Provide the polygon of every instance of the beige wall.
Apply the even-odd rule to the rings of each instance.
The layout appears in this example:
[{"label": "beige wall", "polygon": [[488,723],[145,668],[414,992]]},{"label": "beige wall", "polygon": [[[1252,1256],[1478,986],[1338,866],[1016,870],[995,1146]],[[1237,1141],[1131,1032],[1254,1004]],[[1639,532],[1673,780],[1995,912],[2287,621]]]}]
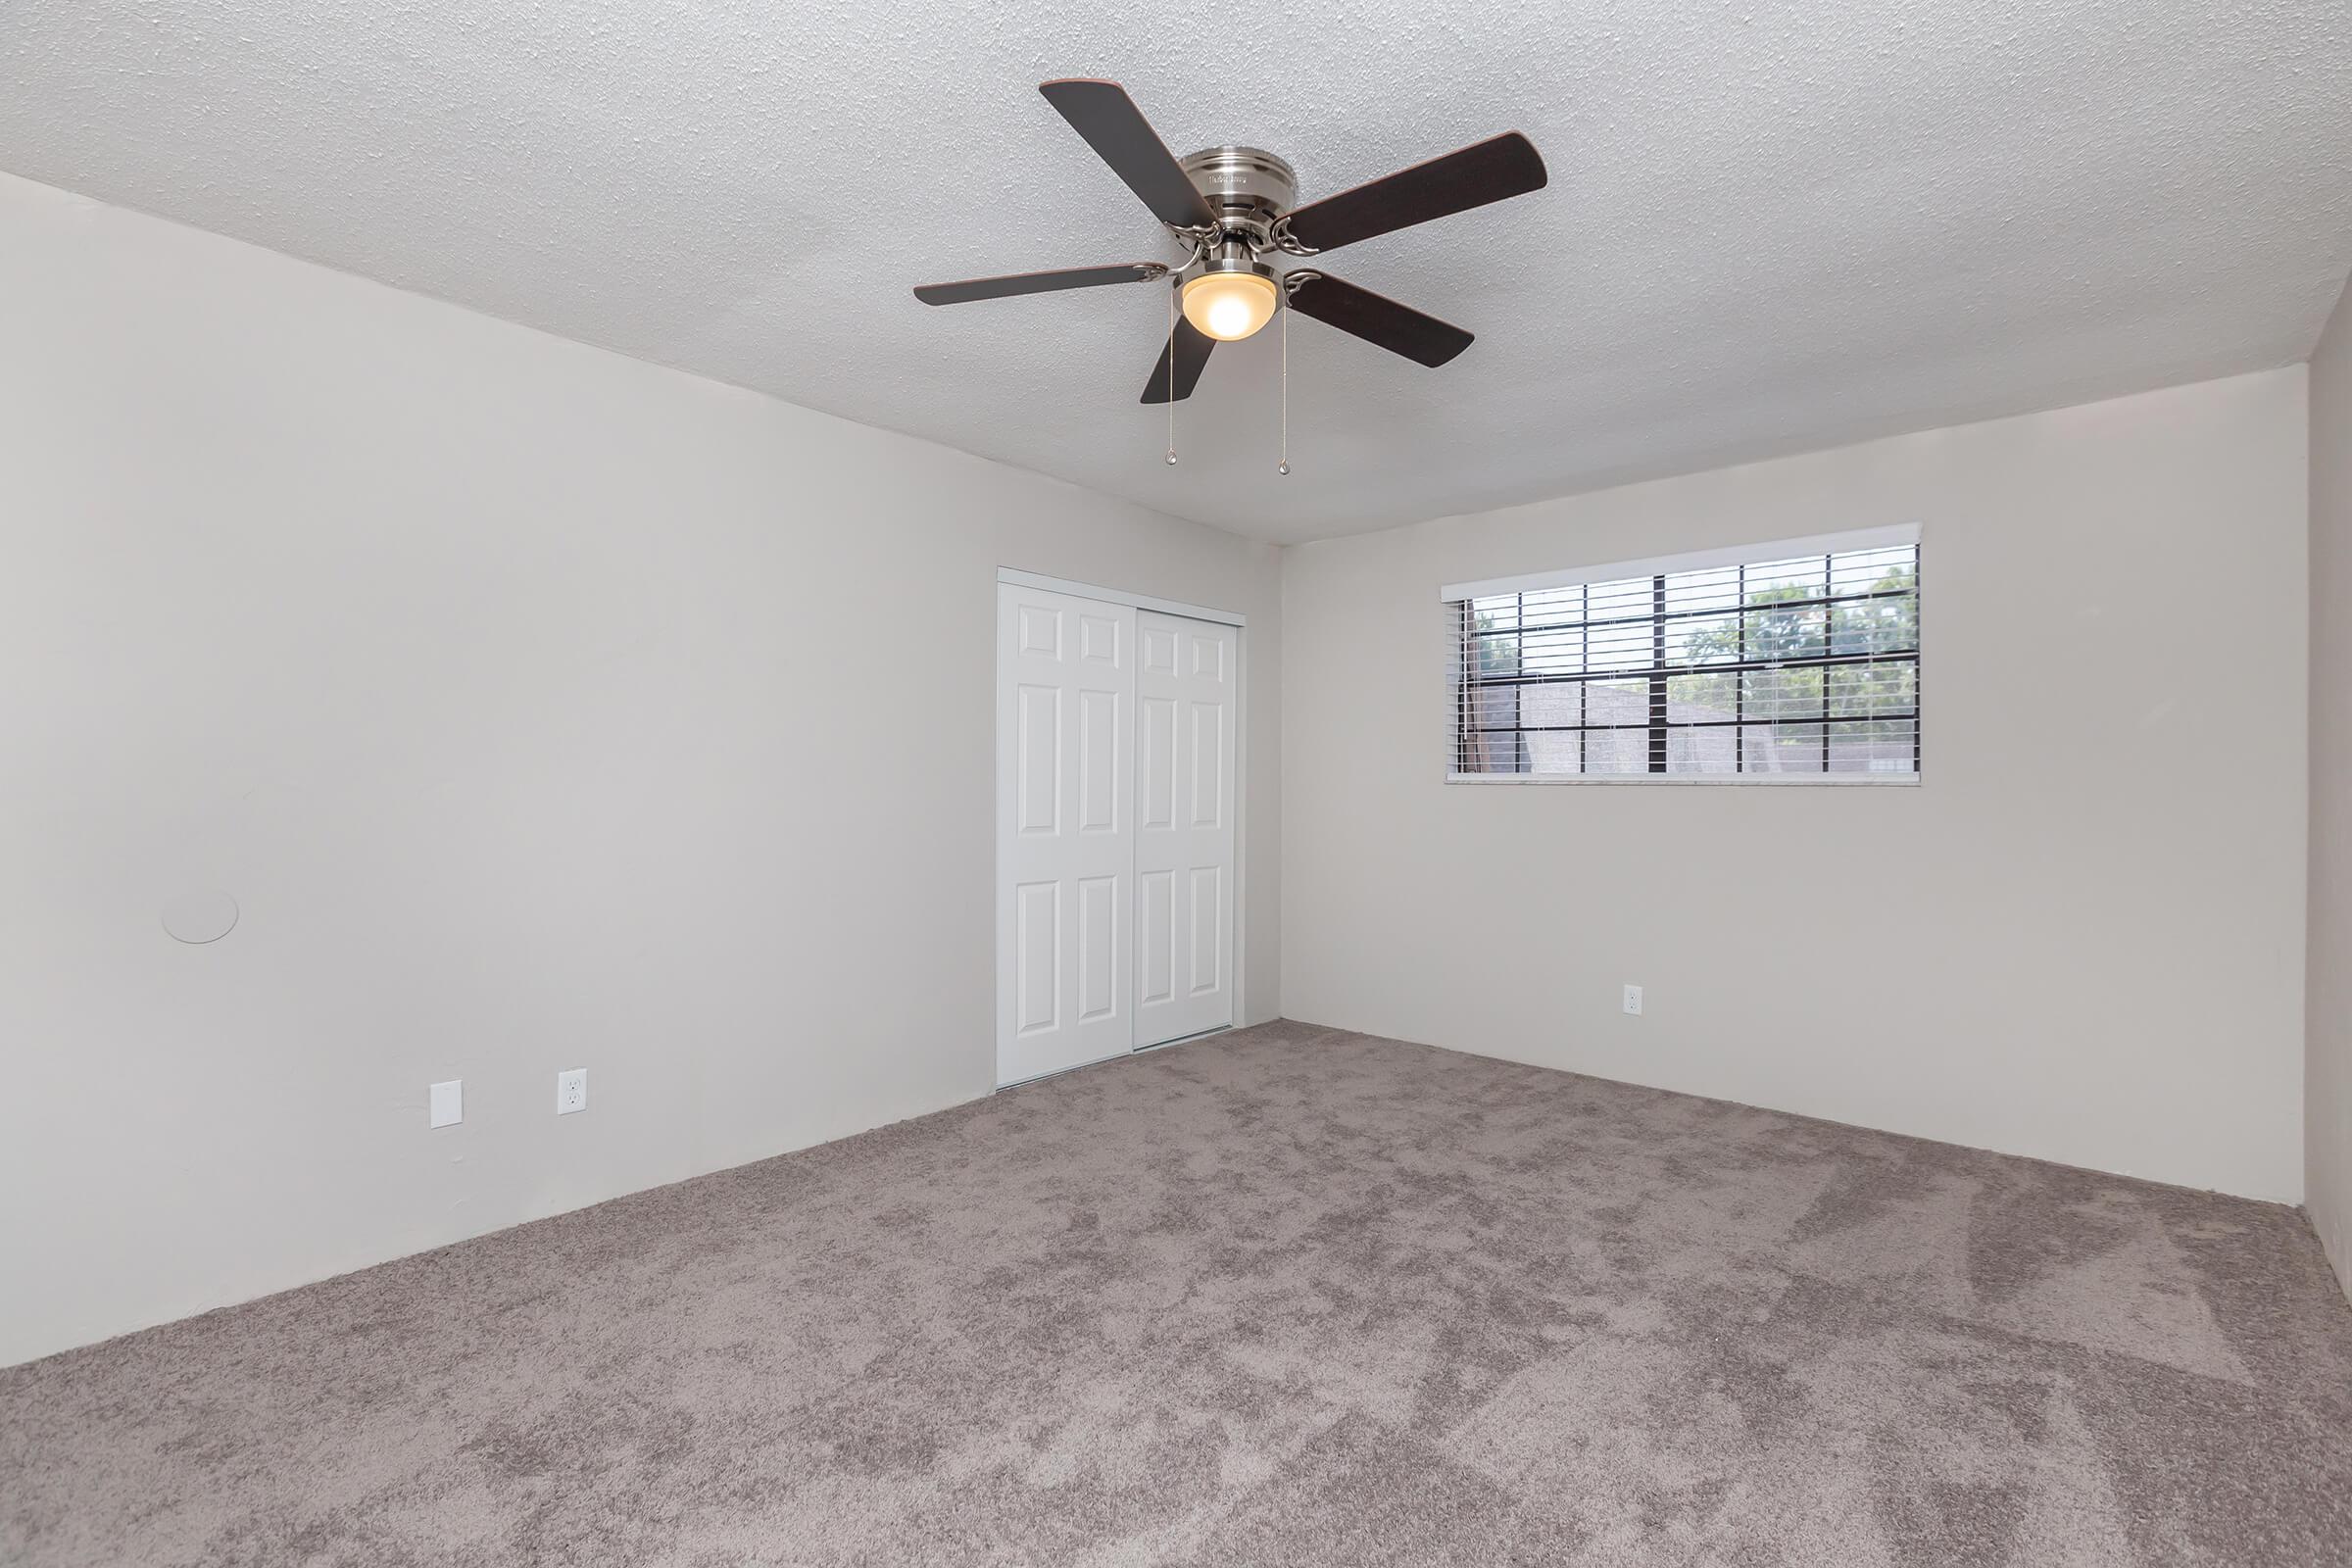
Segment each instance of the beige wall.
[{"label": "beige wall", "polygon": [[[2296,368],[1295,548],[1285,560],[1285,1010],[1294,1017],[2275,1200],[2300,1197],[2305,788],[2305,370]],[[1923,526],[1925,782],[1916,788],[1442,784],[1448,712],[1437,589],[1445,583],[1915,520]],[[1643,1017],[1618,1010],[1624,982],[1647,988]]]},{"label": "beige wall", "polygon": [[[926,1111],[987,1092],[993,1080],[992,757],[995,571],[1002,564],[1247,613],[1246,1014],[1273,1015],[1278,972],[1278,553],[921,442],[832,419],[14,179],[0,182],[0,1364],[569,1207]],[[158,928],[165,900],[216,885],[242,902],[243,923],[215,947],[180,947]],[[426,1085],[465,1079],[464,1126],[427,1133]],[[590,1110],[554,1117],[554,1072],[590,1068]]]},{"label": "beige wall", "polygon": [[2338,1275],[2352,1293],[2352,290],[2336,309],[2310,366],[2311,694],[2311,834],[2305,1112],[2307,1207]]}]

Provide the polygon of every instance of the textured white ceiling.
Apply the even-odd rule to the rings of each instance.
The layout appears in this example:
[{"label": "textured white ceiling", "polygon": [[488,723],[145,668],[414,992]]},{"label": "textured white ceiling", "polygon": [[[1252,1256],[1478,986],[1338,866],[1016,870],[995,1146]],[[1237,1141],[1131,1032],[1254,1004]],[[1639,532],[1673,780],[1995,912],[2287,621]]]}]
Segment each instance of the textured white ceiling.
[{"label": "textured white ceiling", "polygon": [[[0,11],[0,167],[584,340],[937,440],[1240,531],[1289,542],[1535,498],[1613,481],[2295,361],[2307,355],[2352,257],[2352,9],[2341,0],[1753,0],[1499,5],[1490,0],[1007,4],[979,0],[819,5],[729,0],[15,0]],[[1290,337],[1292,477],[1276,477],[1276,338],[1221,349],[1178,419],[1179,467],[1162,465],[1162,414],[1136,402],[1166,327],[1164,292],[1137,285],[930,310],[907,294],[919,280],[1171,255],[1163,233],[1034,89],[1061,74],[1122,79],[1177,154],[1219,141],[1256,143],[1293,160],[1308,200],[1507,127],[1529,133],[1552,172],[1546,191],[1334,253],[1329,270],[1472,328],[1479,342],[1434,372],[1301,318]]]}]

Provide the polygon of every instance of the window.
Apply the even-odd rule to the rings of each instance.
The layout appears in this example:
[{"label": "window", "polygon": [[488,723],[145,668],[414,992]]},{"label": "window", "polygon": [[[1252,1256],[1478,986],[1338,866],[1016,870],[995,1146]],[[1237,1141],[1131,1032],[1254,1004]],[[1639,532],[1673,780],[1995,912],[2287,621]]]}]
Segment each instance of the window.
[{"label": "window", "polygon": [[1454,742],[1450,777],[1698,778],[1839,781],[1916,779],[1920,769],[1920,548],[1916,528],[1881,530],[1453,587],[1444,589],[1450,646]]}]

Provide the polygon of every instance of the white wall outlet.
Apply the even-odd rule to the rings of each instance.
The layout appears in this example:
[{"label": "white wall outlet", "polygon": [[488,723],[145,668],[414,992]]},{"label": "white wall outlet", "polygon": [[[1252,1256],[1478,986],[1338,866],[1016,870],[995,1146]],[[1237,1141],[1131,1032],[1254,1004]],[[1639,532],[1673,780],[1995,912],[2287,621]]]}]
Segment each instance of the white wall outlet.
[{"label": "white wall outlet", "polygon": [[1643,997],[1642,986],[1628,984],[1623,987],[1622,1010],[1629,1015],[1641,1015],[1643,1009]]},{"label": "white wall outlet", "polygon": [[429,1108],[429,1127],[436,1128],[457,1124],[463,1120],[462,1096],[462,1079],[430,1084],[428,1093]]},{"label": "white wall outlet", "polygon": [[558,1114],[566,1114],[583,1110],[587,1107],[587,1072],[585,1068],[564,1070],[558,1074],[556,1109]]}]

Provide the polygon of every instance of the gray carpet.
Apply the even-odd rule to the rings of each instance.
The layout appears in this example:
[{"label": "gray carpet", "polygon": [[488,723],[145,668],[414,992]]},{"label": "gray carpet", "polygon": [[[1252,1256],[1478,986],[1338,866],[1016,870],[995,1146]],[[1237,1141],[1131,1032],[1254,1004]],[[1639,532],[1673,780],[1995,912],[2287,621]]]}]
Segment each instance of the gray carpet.
[{"label": "gray carpet", "polygon": [[1286,1023],[1108,1064],[834,1145],[608,1204],[0,1373],[0,1560],[10,1564],[2341,1564],[2352,1560],[2352,1314],[2294,1211]]}]

